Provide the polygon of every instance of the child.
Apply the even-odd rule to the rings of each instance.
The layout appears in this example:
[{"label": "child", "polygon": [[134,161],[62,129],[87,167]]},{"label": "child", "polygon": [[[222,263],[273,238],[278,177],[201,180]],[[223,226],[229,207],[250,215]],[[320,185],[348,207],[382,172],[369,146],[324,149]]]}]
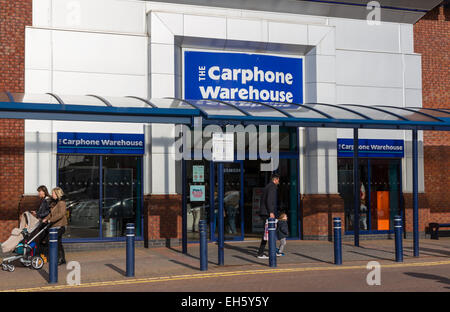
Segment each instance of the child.
[{"label": "child", "polygon": [[278,250],[276,255],[278,256],[282,256],[286,255],[283,252],[284,248],[286,244],[286,238],[289,234],[287,220],[287,214],[285,213],[281,213],[277,223],[277,234],[278,238],[280,241],[280,246]]}]

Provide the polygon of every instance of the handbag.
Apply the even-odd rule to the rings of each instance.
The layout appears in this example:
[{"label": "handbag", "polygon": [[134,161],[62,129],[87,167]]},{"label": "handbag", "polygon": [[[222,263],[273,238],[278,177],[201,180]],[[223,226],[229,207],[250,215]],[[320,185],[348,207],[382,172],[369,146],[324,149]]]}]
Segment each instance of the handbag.
[{"label": "handbag", "polygon": [[264,230],[264,238],[263,238],[266,242],[268,239],[268,220],[266,220]]}]

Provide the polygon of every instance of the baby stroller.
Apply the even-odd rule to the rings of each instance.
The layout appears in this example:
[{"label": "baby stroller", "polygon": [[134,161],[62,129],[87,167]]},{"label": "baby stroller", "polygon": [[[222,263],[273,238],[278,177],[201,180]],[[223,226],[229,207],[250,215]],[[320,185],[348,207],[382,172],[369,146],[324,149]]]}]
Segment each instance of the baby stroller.
[{"label": "baby stroller", "polygon": [[4,253],[12,252],[16,255],[6,258],[4,258],[1,264],[3,270],[12,272],[15,270],[15,266],[11,263],[18,260],[26,267],[30,266],[35,269],[38,270],[43,267],[44,261],[38,252],[38,247],[39,243],[42,238],[44,231],[48,228],[49,224],[44,224],[41,222],[28,211],[22,214],[19,227],[12,230],[11,235],[8,240],[1,244],[3,254]]}]

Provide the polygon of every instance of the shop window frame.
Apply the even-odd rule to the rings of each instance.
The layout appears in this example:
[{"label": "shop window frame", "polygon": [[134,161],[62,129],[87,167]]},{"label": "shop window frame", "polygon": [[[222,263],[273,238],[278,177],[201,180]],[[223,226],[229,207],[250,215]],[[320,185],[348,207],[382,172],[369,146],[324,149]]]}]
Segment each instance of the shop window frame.
[{"label": "shop window frame", "polygon": [[[360,157],[360,161],[361,159],[367,160],[368,170],[368,186],[366,192],[367,196],[366,203],[368,203],[367,207],[368,211],[367,220],[367,224],[371,227],[372,220],[371,193],[371,180],[372,176],[371,161],[380,159],[387,160],[393,160],[397,162],[398,173],[399,181],[399,210],[402,220],[404,220],[404,215],[403,192],[403,184],[402,178],[403,174],[402,165],[402,158],[398,158],[390,157],[380,158]],[[360,229],[358,234],[365,235],[393,234],[394,234],[394,229],[386,230],[372,230],[374,229],[366,230],[362,230]],[[344,235],[354,235],[356,231],[344,229]],[[352,160],[352,157],[338,157],[338,159],[348,159]]]},{"label": "shop window frame", "polygon": [[[90,238],[62,238],[62,243],[85,243],[108,242],[122,242],[126,241],[126,236],[118,237],[103,237],[102,224],[103,214],[102,216],[103,204],[103,162],[103,156],[112,156],[109,154],[86,154],[92,156],[99,156],[99,177],[100,181],[99,190],[99,205],[100,209],[99,214],[99,236]],[[141,176],[140,191],[142,198],[140,205],[135,208],[140,209],[141,236],[136,235],[135,238],[136,241],[144,241],[144,198],[143,177],[144,159],[142,155],[121,154],[113,156],[131,156],[138,157],[140,162],[141,170]],[[74,154],[56,153],[56,185],[59,185],[59,156],[64,155],[87,155],[85,154]]]}]

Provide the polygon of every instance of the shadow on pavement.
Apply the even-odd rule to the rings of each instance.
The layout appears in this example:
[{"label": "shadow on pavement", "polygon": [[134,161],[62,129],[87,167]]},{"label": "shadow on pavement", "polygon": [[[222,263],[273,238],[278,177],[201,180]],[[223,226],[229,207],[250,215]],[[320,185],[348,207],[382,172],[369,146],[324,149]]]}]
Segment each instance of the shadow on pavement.
[{"label": "shadow on pavement", "polygon": [[380,249],[372,247],[367,247],[361,246],[357,247],[353,245],[347,245],[348,247],[361,249],[368,250],[377,251],[387,253],[394,255],[395,255],[395,250],[388,250]]},{"label": "shadow on pavement", "polygon": [[[434,280],[438,282],[446,285],[450,285],[450,280],[449,278],[436,275],[423,273],[409,272],[405,272],[404,274],[412,277],[424,279]],[[445,287],[446,289],[450,289],[450,287]]]},{"label": "shadow on pavement", "polygon": [[328,261],[327,261],[320,259],[309,256],[302,254],[298,253],[294,252],[296,253],[292,253],[292,254],[309,259],[315,261],[321,262],[323,263],[334,264],[334,262]]},{"label": "shadow on pavement", "polygon": [[[437,249],[433,249],[424,247],[419,247],[419,251],[421,252],[422,251],[441,254],[445,256],[450,256],[450,251],[441,250]],[[404,249],[413,250],[413,248],[411,247],[404,247]],[[427,255],[435,256],[437,255],[429,254]]]},{"label": "shadow on pavement", "polygon": [[[224,245],[224,249],[228,249],[237,251],[244,254],[252,256],[256,256],[257,253],[256,250],[258,250],[258,247],[252,246],[240,247],[225,243]],[[255,251],[252,251],[253,248]]]},{"label": "shadow on pavement", "polygon": [[[195,267],[185,263],[175,260],[172,259],[170,260],[169,261],[176,264],[181,265],[190,269],[192,269],[198,271],[200,267],[200,262],[198,268],[196,265]],[[215,264],[213,263],[209,261],[208,260],[208,264]]]},{"label": "shadow on pavement", "polygon": [[[396,259],[390,258],[384,258],[379,256],[371,255],[370,255],[366,253],[362,253],[354,251],[349,251],[347,252],[352,253],[368,257],[377,259],[382,260],[386,260],[391,261]],[[405,253],[404,256],[406,256]]]},{"label": "shadow on pavement", "polygon": [[232,257],[243,260],[250,263],[260,265],[264,265],[264,263],[256,261],[257,260],[253,260],[240,256],[235,255]]},{"label": "shadow on pavement", "polygon": [[104,265],[110,268],[115,271],[124,276],[126,276],[126,272],[123,270],[112,264],[106,264]]},{"label": "shadow on pavement", "polygon": [[49,273],[46,271],[42,269],[38,270],[39,275],[47,282],[49,282]]}]

